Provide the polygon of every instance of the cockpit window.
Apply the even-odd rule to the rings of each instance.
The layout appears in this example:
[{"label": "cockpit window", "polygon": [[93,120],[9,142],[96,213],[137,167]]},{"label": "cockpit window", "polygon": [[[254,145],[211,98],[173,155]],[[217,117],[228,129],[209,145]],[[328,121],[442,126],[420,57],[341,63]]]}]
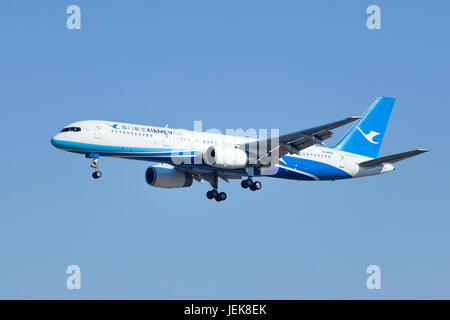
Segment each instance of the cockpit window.
[{"label": "cockpit window", "polygon": [[68,132],[70,131],[77,132],[81,131],[81,128],[79,127],[68,127],[64,128],[60,131],[63,132]]}]

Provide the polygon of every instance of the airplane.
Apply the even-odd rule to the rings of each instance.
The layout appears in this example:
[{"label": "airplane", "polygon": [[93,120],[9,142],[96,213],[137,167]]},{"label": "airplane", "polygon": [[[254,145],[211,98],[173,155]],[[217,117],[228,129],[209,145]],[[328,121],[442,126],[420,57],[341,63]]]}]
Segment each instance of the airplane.
[{"label": "airplane", "polygon": [[[57,148],[74,153],[83,154],[91,160],[91,166],[95,171],[91,174],[95,180],[102,176],[99,166],[99,157],[109,157],[157,162],[145,171],[145,180],[150,186],[169,189],[190,187],[194,180],[202,183],[206,180],[213,188],[206,193],[207,199],[214,199],[219,202],[227,199],[227,193],[218,191],[219,178],[227,182],[231,179],[240,179],[242,188],[254,191],[261,189],[262,185],[260,181],[254,181],[253,178],[267,177],[305,181],[331,181],[382,174],[395,170],[392,164],[428,151],[423,148],[377,158],[379,151],[396,98],[378,97],[361,117],[350,116],[338,121],[268,139],[260,139],[241,136],[202,132],[108,121],[89,120],[76,122],[67,125],[51,139],[51,144]],[[324,141],[332,136],[332,130],[356,121],[335,146],[325,147]]]}]

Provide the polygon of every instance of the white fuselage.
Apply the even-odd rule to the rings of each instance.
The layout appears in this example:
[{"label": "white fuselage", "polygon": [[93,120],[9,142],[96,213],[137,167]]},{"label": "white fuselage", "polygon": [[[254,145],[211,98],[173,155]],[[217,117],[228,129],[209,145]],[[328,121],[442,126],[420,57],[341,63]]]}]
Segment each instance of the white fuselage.
[{"label": "white fuselage", "polygon": [[[105,156],[152,161],[178,165],[181,163],[174,163],[174,153],[178,153],[178,158],[194,158],[200,155],[212,146],[228,146],[233,147],[257,140],[252,138],[186,130],[104,121],[89,120],[72,123],[52,138],[52,145],[64,150],[88,155],[92,153]],[[372,159],[360,155],[318,145],[314,145],[301,151],[297,154],[288,154],[280,158],[277,164],[261,173],[265,172],[274,177],[301,180],[332,180],[359,177],[392,171],[394,167],[390,164],[385,164],[369,168],[362,167],[357,164]],[[246,170],[221,169],[231,174],[244,175]],[[196,167],[195,162],[191,162],[190,168]],[[198,167],[205,168],[205,164],[199,164]],[[180,160],[175,158],[175,162]]]}]

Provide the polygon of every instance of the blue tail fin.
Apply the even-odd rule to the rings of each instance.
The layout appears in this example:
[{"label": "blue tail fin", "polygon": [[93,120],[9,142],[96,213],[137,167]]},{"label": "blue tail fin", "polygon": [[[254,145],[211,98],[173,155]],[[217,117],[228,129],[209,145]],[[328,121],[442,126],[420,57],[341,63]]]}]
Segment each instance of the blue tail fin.
[{"label": "blue tail fin", "polygon": [[334,148],[341,150],[373,158],[377,157],[392,110],[395,100],[394,98],[384,97],[379,97],[369,108],[364,114],[336,145]]}]

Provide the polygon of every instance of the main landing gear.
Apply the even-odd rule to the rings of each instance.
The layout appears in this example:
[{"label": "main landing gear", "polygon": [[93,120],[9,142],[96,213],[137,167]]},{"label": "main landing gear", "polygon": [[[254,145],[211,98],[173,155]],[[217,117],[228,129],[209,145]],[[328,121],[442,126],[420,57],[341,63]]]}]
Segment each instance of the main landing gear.
[{"label": "main landing gear", "polygon": [[211,177],[213,178],[209,181],[214,190],[211,190],[206,193],[206,197],[209,199],[214,199],[218,202],[226,200],[227,196],[228,195],[224,192],[219,192],[217,191],[218,185],[218,178],[216,174],[215,176]]},{"label": "main landing gear", "polygon": [[262,186],[262,185],[260,181],[254,181],[250,178],[248,179],[242,180],[241,183],[242,188],[246,189],[248,188],[252,191],[260,190]]},{"label": "main landing gear", "polygon": [[[206,197],[209,199],[214,199],[218,202],[222,201],[227,199],[227,194],[224,192],[218,192],[218,181],[217,176],[213,176],[212,178],[208,179],[208,180],[213,188],[214,189],[210,190],[206,193]],[[247,188],[251,190],[252,191],[260,190],[262,186],[261,182],[259,181],[254,181],[250,178],[241,181],[241,184],[242,188],[247,189]]]},{"label": "main landing gear", "polygon": [[100,172],[98,164],[99,159],[99,155],[98,154],[94,154],[90,153],[92,154],[86,155],[86,157],[89,157],[91,161],[91,167],[95,169],[96,169],[92,174],[93,179],[97,179],[101,177],[102,175],[101,170]]},{"label": "main landing gear", "polygon": [[220,193],[215,189],[214,189],[207,192],[206,195],[208,199],[214,199],[219,202],[222,201],[226,200],[227,196],[228,195],[224,192],[220,192]]}]

